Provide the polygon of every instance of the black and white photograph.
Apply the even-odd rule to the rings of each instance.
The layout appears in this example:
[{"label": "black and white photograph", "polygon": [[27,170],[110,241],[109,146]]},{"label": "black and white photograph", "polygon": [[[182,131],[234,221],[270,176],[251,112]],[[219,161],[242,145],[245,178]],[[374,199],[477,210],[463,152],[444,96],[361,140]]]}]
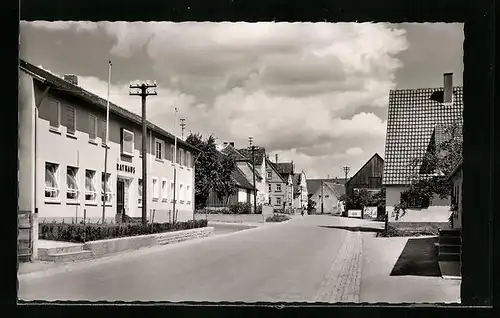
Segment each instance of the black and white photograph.
[{"label": "black and white photograph", "polygon": [[107,301],[325,303],[461,303],[463,115],[464,23],[288,22],[110,22],[20,21],[19,59],[18,150],[18,299],[25,301]]}]

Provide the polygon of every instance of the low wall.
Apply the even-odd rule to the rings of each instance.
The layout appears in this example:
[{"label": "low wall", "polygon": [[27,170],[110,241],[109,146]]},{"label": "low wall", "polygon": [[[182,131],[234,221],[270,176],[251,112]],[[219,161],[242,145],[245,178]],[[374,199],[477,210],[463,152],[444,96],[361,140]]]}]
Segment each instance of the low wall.
[{"label": "low wall", "polygon": [[109,239],[88,242],[84,244],[84,249],[91,251],[93,256],[96,257],[128,250],[138,249],[142,247],[148,247],[157,245],[161,245],[173,243],[192,239],[210,236],[214,232],[214,227],[206,227],[204,228],[199,228],[180,231],[160,233],[155,234]]},{"label": "low wall", "polygon": [[195,220],[201,220],[206,219],[210,222],[215,222],[236,223],[261,223],[265,221],[265,216],[267,215],[261,214],[195,214]]},{"label": "low wall", "polygon": [[431,233],[435,235],[439,235],[439,229],[446,229],[450,228],[450,224],[447,222],[390,222],[389,224],[396,229],[408,232],[422,232]]}]

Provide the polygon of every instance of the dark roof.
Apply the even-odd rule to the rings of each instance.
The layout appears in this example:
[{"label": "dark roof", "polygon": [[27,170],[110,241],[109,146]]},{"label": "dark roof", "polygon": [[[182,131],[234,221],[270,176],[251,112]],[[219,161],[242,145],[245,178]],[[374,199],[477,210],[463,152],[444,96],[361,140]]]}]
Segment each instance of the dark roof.
[{"label": "dark roof", "polygon": [[287,182],[289,180],[284,175],[279,172],[278,168],[275,163],[271,162],[266,156],[266,165],[270,167],[273,169],[283,182]]},{"label": "dark roof", "polygon": [[246,177],[244,173],[237,167],[235,167],[237,168],[233,171],[232,176],[235,181],[237,184],[237,186],[241,188],[253,190],[253,186],[250,182]]},{"label": "dark roof", "polygon": [[376,153],[368,160],[367,160],[365,164],[351,177],[345,182],[345,183],[347,186],[349,182],[355,178],[357,174],[361,172],[369,163],[370,161],[376,157],[380,158],[380,160],[384,161],[382,157],[377,153]]},{"label": "dark roof", "polygon": [[280,174],[288,176],[289,175],[293,174],[293,163],[291,162],[284,162],[282,163],[274,163],[275,166],[276,164],[277,169]]},{"label": "dark roof", "polygon": [[340,198],[341,195],[346,193],[345,186],[346,185],[340,184],[336,184],[328,182],[325,182],[324,185],[329,188],[333,191],[337,198]]},{"label": "dark roof", "polygon": [[313,194],[320,188],[321,184],[321,182],[326,182],[334,184],[339,184],[341,185],[345,184],[345,178],[339,178],[335,179],[306,179],[308,195],[309,194]]},{"label": "dark roof", "polygon": [[[21,59],[20,60],[19,65],[21,69],[37,76],[36,78],[56,89],[70,94],[105,110],[107,106],[107,100],[104,99],[96,95],[53,74]],[[142,117],[114,104],[110,101],[109,106],[110,113],[114,114],[137,124],[142,125]],[[175,136],[159,127],[148,121],[147,124],[148,128],[162,136],[173,141],[175,140]],[[200,150],[177,137],[177,144],[196,152],[199,152]]]},{"label": "dark roof", "polygon": [[300,189],[301,177],[302,173],[294,173],[292,178],[293,186],[294,193],[300,193]]},{"label": "dark roof", "polygon": [[232,155],[235,159],[237,161],[246,160],[248,159],[244,156],[237,150],[232,146],[229,144],[228,143],[221,151],[222,153],[226,155]]},{"label": "dark roof", "polygon": [[388,120],[387,125],[383,181],[383,185],[404,185],[408,184],[413,171],[410,163],[416,158],[422,157],[427,149],[436,125],[450,125],[458,121],[462,121],[463,101],[463,87],[453,87],[454,104],[444,104],[431,99],[431,95],[444,90],[441,88],[391,90],[389,96]]},{"label": "dark roof", "polygon": [[[266,153],[265,148],[261,147],[256,147],[255,152],[255,165],[258,166],[262,165],[262,163]],[[243,149],[237,149],[237,151],[251,163],[252,161],[252,151],[249,150],[245,148],[241,148]]]}]

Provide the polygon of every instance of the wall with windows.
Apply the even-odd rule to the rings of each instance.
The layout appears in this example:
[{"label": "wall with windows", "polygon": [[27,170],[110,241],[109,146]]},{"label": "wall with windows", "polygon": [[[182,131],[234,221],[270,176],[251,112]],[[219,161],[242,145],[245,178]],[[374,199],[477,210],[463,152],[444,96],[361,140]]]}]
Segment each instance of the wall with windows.
[{"label": "wall with windows", "polygon": [[[49,93],[40,106],[37,124],[37,169],[36,188],[38,193],[37,202],[40,218],[70,220],[75,217],[82,218],[85,210],[87,217],[93,220],[100,220],[102,216],[102,202],[103,186],[106,186],[106,219],[114,221],[117,210],[117,200],[116,196],[118,175],[127,178],[127,191],[125,196],[128,206],[125,212],[132,217],[140,217],[142,201],[139,184],[142,177],[141,139],[141,126],[110,113],[108,163],[108,176],[103,179],[104,170],[105,112],[92,105],[49,89]],[[173,197],[170,193],[174,167],[171,160],[169,141],[149,131],[147,148],[148,158],[148,209],[156,209],[155,221],[167,221],[173,209]],[[176,208],[178,210],[177,221],[191,219],[193,209],[192,200],[193,180],[192,155],[187,151],[178,151],[177,179]],[[43,88],[39,84],[34,94],[41,97]]]},{"label": "wall with windows", "polygon": [[286,202],[287,187],[287,183],[283,181],[281,176],[269,165],[267,165],[266,174],[265,173],[266,186],[268,194],[268,204],[276,208],[283,208],[283,206]]}]

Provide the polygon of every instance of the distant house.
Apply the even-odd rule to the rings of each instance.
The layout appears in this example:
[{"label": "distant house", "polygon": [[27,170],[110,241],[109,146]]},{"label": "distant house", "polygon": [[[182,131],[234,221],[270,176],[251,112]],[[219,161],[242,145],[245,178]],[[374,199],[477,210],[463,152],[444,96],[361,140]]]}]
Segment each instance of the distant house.
[{"label": "distant house", "polygon": [[302,208],[307,209],[309,194],[308,196],[308,191],[307,180],[305,172],[303,170],[299,173],[294,173],[292,183],[293,181],[293,208],[297,210]]},{"label": "distant house", "polygon": [[[348,196],[352,196],[356,190],[361,189],[365,189],[374,194],[380,191],[382,187],[382,180],[384,161],[381,156],[377,152],[345,183],[346,192]],[[350,209],[350,206],[346,207]]]},{"label": "distant house", "polygon": [[[432,138],[436,138],[436,132],[440,132],[441,126],[449,126],[458,122],[462,122],[463,100],[463,86],[452,87],[452,74],[447,72],[444,76],[444,88],[410,89],[394,90],[390,91],[386,140],[385,158],[382,183],[386,188],[386,205],[390,216],[394,206],[400,202],[402,192],[406,190],[418,171],[422,177],[426,177],[426,172],[421,163],[415,167],[411,162],[422,157],[428,149]],[[441,211],[444,217],[450,204],[450,198],[442,199],[436,196],[429,202],[416,202],[410,206],[404,218],[408,221],[414,212],[425,210],[432,206],[434,216]]]},{"label": "distant house", "polygon": [[339,198],[345,193],[345,186],[339,183],[325,182],[319,182],[319,183],[317,188],[310,188],[315,192],[310,192],[309,198],[316,203],[316,214],[341,214],[343,210],[343,206]]},{"label": "distant house", "polygon": [[[252,152],[247,149],[236,149],[233,142],[225,142],[221,150],[222,153],[227,155],[231,154],[235,159],[239,169],[243,172],[247,179],[251,181],[253,187],[253,179],[255,174],[255,187],[257,191],[257,205],[267,205],[269,201],[268,187],[266,185],[266,153],[265,148],[257,147],[254,152],[255,165],[253,167]],[[251,201],[253,204],[253,199]]]},{"label": "distant house", "polygon": [[[232,177],[236,185],[236,189],[235,193],[229,196],[229,198],[219,198],[215,191],[211,191],[205,205],[206,209],[220,209],[228,207],[232,204],[239,203],[249,203],[253,204],[254,191],[253,185],[251,177],[246,175],[238,165],[237,166],[232,173]],[[219,152],[219,157],[225,156],[223,153]]]},{"label": "distant house", "polygon": [[268,204],[273,207],[276,211],[284,211],[291,203],[291,199],[289,195],[288,186],[288,179],[283,176],[280,172],[278,164],[272,163],[266,155],[266,183],[268,190],[269,195],[268,200]]},{"label": "distant house", "polygon": [[294,166],[293,161],[289,162],[278,162],[278,156],[276,153],[275,158],[275,162],[273,162],[281,176],[286,183],[285,185],[286,199],[286,209],[291,210],[294,208],[293,202],[293,182]]}]

